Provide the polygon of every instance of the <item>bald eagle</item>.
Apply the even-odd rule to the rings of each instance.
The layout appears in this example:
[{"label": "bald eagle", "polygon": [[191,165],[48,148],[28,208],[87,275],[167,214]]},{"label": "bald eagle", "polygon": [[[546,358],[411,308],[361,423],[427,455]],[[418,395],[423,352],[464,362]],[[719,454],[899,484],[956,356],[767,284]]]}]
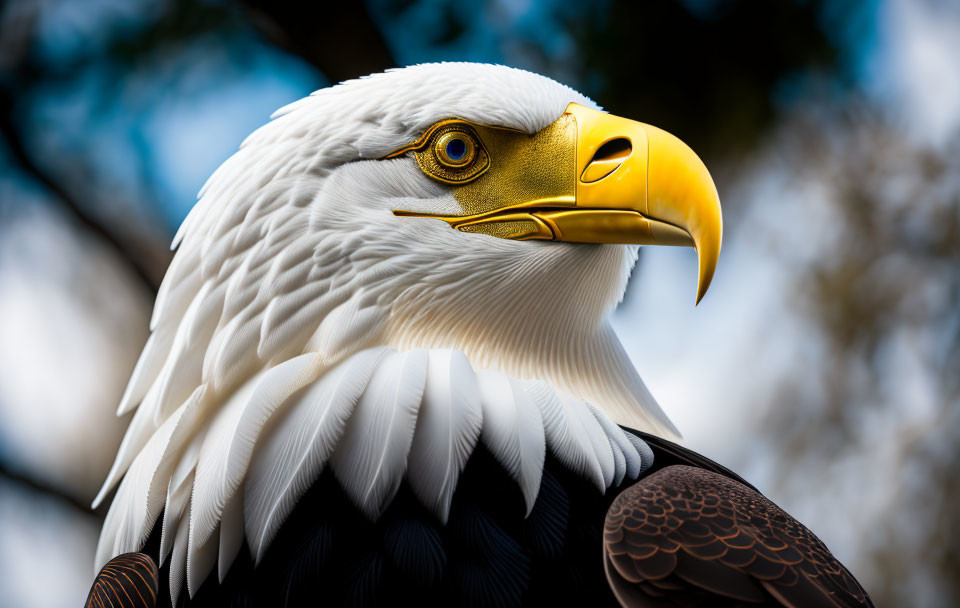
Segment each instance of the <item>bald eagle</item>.
[{"label": "bald eagle", "polygon": [[501,66],[445,63],[396,69],[323,89],[280,110],[212,175],[173,241],[177,251],[158,294],[146,344],[119,407],[119,415],[136,410],[95,506],[116,490],[99,539],[90,605],[374,605],[388,603],[500,606],[540,604],[870,606],[862,587],[815,536],[731,471],[672,442],[679,433],[648,391],[607,320],[624,291],[640,245],[692,246],[699,258],[698,302],[709,287],[721,248],[722,224],[718,193],[704,164],[684,143],[660,129],[605,113],[586,97],[545,77]]}]

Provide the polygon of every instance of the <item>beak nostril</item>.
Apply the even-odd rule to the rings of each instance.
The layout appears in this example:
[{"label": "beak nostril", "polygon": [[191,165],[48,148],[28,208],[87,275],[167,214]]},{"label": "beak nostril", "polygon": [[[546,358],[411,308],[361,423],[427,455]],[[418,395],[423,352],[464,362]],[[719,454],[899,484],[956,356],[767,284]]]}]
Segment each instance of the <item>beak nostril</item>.
[{"label": "beak nostril", "polygon": [[632,153],[632,145],[629,139],[624,137],[619,137],[606,142],[597,149],[591,160],[584,169],[580,177],[581,183],[590,183],[598,181],[615,171]]},{"label": "beak nostril", "polygon": [[596,152],[591,160],[591,163],[600,161],[621,160],[629,156],[632,151],[632,145],[629,139],[624,137],[620,137],[605,142]]}]

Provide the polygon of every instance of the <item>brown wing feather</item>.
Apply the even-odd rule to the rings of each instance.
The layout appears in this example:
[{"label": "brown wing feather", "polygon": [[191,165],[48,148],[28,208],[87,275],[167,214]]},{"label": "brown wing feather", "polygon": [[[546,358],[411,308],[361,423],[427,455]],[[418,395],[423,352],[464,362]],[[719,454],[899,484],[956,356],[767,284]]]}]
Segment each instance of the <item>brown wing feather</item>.
[{"label": "brown wing feather", "polygon": [[608,581],[621,603],[626,606],[705,606],[868,607],[873,605],[860,585],[812,532],[756,491],[722,475],[695,467],[676,465],[659,470],[624,491],[614,501],[605,517],[604,556]]},{"label": "brown wing feather", "polygon": [[110,560],[101,570],[95,580],[86,600],[85,608],[154,608],[156,604],[158,585],[158,570],[152,559],[143,553],[124,553]]}]

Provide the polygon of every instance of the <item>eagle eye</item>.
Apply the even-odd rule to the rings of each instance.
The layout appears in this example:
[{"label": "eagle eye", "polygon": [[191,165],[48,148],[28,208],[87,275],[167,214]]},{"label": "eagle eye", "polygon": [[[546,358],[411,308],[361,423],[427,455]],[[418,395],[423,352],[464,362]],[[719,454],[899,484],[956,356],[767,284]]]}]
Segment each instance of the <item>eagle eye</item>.
[{"label": "eagle eye", "polygon": [[441,121],[429,129],[419,140],[393,153],[386,158],[393,158],[409,152],[413,154],[421,170],[430,177],[445,183],[461,185],[474,180],[486,171],[490,164],[489,154],[473,126],[463,120],[452,119]]},{"label": "eagle eye", "polygon": [[472,137],[466,133],[455,130],[451,130],[437,136],[432,150],[438,162],[450,168],[458,168],[466,166],[473,161],[476,155],[476,145]]},{"label": "eagle eye", "polygon": [[422,170],[433,178],[449,183],[465,183],[479,176],[487,167],[489,160],[487,153],[475,132],[468,124],[458,121],[439,125],[428,138],[428,145],[415,154]]}]

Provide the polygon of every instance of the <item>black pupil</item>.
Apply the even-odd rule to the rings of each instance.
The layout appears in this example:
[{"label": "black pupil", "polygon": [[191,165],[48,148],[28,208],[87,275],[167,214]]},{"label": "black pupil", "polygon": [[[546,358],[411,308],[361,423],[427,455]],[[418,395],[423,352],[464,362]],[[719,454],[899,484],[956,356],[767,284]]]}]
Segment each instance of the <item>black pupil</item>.
[{"label": "black pupil", "polygon": [[449,140],[446,146],[446,151],[448,155],[452,160],[457,161],[461,160],[465,155],[467,148],[465,141],[459,137]]}]

